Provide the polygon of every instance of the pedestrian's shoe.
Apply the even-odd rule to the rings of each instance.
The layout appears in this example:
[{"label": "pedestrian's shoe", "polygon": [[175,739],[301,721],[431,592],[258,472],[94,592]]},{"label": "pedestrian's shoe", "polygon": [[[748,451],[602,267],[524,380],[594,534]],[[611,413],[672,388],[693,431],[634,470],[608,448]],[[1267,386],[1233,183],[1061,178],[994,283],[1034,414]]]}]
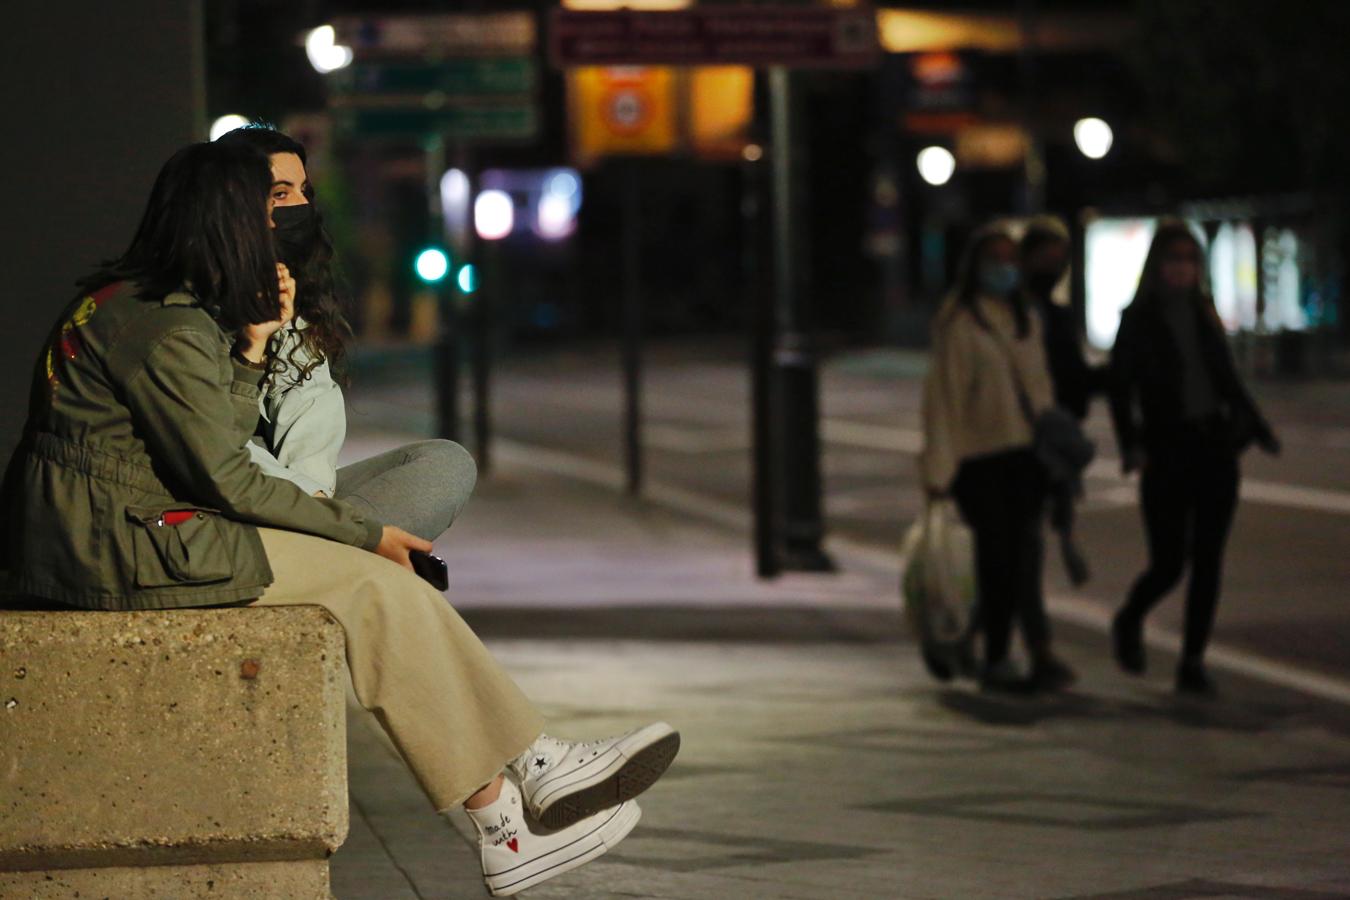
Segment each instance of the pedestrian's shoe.
[{"label": "pedestrian's shoe", "polygon": [[1024,695],[1032,693],[1034,689],[1032,681],[1024,676],[1015,664],[1010,659],[1004,659],[995,663],[986,663],[980,674],[980,689],[985,692]]},{"label": "pedestrian's shoe", "polygon": [[572,743],[542,734],[528,749],[507,766],[518,779],[524,800],[532,814],[548,828],[564,828],[588,816],[636,797],[653,785],[673,762],[680,745],[680,734],[665,722],[657,722],[615,737],[588,742]]},{"label": "pedestrian's shoe", "polygon": [[1143,643],[1143,621],[1123,610],[1113,618],[1111,632],[1114,655],[1118,664],[1123,671],[1136,675],[1143,674],[1146,669],[1146,662]]},{"label": "pedestrian's shoe", "polygon": [[1217,690],[1207,673],[1203,663],[1196,661],[1187,661],[1183,660],[1177,669],[1176,686],[1176,691],[1181,694],[1202,697],[1213,697],[1217,695]]},{"label": "pedestrian's shoe", "polygon": [[635,801],[628,801],[582,819],[563,829],[548,830],[526,813],[519,788],[509,778],[503,780],[500,797],[486,807],[466,811],[479,833],[482,869],[488,892],[494,896],[510,896],[593,860],[618,844],[636,826],[641,814]]},{"label": "pedestrian's shoe", "polygon": [[1077,682],[1077,675],[1074,670],[1056,656],[1047,652],[1037,657],[1033,665],[1031,676],[1031,685],[1035,691],[1056,692],[1066,690]]},{"label": "pedestrian's shoe", "polygon": [[948,660],[929,647],[924,647],[921,652],[922,659],[928,672],[932,677],[941,682],[950,682],[955,676],[955,668]]}]

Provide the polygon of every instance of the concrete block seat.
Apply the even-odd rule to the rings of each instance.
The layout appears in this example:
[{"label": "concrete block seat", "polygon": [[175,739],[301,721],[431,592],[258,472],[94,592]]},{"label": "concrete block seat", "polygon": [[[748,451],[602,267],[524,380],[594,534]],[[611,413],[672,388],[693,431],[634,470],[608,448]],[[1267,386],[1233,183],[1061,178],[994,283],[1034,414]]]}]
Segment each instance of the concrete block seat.
[{"label": "concrete block seat", "polygon": [[319,606],[127,612],[0,612],[0,897],[271,898],[329,898],[328,859],[347,835],[344,636],[341,627]]}]

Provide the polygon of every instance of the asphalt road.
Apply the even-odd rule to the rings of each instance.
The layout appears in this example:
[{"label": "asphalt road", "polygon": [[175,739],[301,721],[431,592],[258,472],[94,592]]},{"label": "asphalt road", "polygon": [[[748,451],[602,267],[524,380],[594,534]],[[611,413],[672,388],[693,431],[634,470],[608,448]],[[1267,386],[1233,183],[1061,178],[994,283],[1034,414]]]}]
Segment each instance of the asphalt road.
[{"label": "asphalt road", "polygon": [[[1244,460],[1244,496],[1230,542],[1216,640],[1226,647],[1344,683],[1350,670],[1350,381],[1258,382],[1255,391],[1286,446],[1278,459],[1251,453]],[[826,515],[829,534],[876,553],[892,553],[923,502],[912,462],[920,443],[919,402],[924,359],[920,354],[878,351],[835,356],[824,364],[821,377]],[[723,519],[749,515],[749,372],[742,346],[723,340],[684,339],[649,347],[643,397],[646,474],[650,487]],[[614,471],[623,465],[622,384],[617,347],[597,344],[560,350],[518,351],[493,372],[492,411],[495,433],[502,440],[539,450],[587,472]],[[1050,594],[1104,614],[1117,605],[1145,560],[1134,482],[1121,478],[1104,405],[1098,401],[1088,425],[1100,445],[1079,520],[1079,536],[1092,564],[1093,578],[1083,589],[1071,590],[1053,556],[1046,570]],[[432,370],[425,350],[405,346],[360,353],[350,400],[352,426],[429,434],[434,433]],[[1150,620],[1165,628],[1180,628],[1182,591],[1175,592]],[[473,450],[468,384],[464,386],[465,430],[461,441]]]}]

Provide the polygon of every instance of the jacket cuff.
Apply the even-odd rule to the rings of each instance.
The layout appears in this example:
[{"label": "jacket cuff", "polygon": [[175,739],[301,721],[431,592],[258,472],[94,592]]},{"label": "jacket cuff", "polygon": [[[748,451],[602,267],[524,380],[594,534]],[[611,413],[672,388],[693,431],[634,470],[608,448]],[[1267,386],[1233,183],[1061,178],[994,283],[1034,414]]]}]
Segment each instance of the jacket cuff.
[{"label": "jacket cuff", "polygon": [[383,524],[372,519],[366,518],[360,523],[367,529],[367,533],[364,543],[360,546],[367,551],[375,551],[383,537]]},{"label": "jacket cuff", "polygon": [[280,474],[276,476],[285,478],[291,481],[311,496],[321,491],[324,496],[331,498],[333,494],[332,489],[308,476],[288,468],[284,475]]},{"label": "jacket cuff", "polygon": [[253,366],[243,363],[232,353],[231,360],[233,368],[233,379],[236,386],[246,386],[251,388],[255,397],[267,372],[266,365]]}]

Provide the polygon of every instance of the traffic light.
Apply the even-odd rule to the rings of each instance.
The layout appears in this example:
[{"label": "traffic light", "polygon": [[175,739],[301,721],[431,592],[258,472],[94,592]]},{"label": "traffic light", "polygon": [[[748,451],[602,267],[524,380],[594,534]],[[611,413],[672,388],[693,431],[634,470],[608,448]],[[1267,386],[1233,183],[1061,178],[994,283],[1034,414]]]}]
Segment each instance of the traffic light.
[{"label": "traffic light", "polygon": [[417,275],[424,283],[434,284],[443,280],[450,271],[451,261],[446,251],[438,247],[427,247],[418,253],[415,259],[414,268]]},{"label": "traffic light", "polygon": [[476,292],[479,286],[479,277],[476,267],[472,264],[466,264],[460,267],[457,276],[457,284],[462,294],[466,295],[471,295]]}]

